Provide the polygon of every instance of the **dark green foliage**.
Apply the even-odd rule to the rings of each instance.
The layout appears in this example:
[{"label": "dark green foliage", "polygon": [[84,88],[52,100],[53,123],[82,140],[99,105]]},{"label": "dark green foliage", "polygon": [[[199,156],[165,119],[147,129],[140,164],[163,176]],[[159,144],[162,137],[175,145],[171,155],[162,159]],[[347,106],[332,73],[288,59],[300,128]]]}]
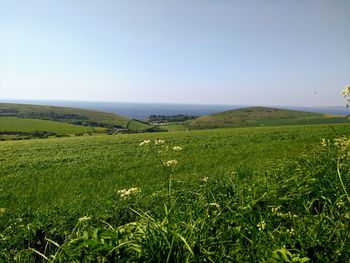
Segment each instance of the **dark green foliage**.
[{"label": "dark green foliage", "polygon": [[46,137],[57,135],[55,132],[41,131],[24,132],[16,131],[0,131],[0,135],[15,135],[19,137],[30,138],[48,138]]},{"label": "dark green foliage", "polygon": [[188,115],[180,114],[178,115],[151,115],[148,117],[148,121],[151,122],[163,123],[170,122],[182,122],[198,118],[198,116]]}]

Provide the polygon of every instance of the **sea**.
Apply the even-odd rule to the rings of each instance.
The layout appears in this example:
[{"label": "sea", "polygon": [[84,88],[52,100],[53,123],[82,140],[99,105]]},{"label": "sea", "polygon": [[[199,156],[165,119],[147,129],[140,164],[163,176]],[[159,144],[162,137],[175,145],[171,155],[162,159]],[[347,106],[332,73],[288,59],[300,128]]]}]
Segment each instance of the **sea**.
[{"label": "sea", "polygon": [[[68,107],[89,109],[113,113],[133,119],[143,120],[152,115],[174,115],[181,114],[199,116],[211,114],[228,110],[254,106],[256,105],[233,105],[191,104],[143,103],[111,102],[66,101],[48,100],[18,100],[0,99],[0,103],[16,103],[27,104],[46,105]],[[312,107],[282,106],[284,105],[270,105],[266,107],[272,107],[304,111],[327,114],[348,115],[350,114],[350,108],[348,109],[344,106],[334,106]]]}]

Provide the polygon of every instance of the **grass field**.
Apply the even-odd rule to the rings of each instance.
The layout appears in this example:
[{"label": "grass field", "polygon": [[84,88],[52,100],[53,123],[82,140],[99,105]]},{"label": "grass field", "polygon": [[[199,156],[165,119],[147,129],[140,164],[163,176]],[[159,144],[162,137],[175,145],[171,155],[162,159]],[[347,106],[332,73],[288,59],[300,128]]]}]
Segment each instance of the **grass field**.
[{"label": "grass field", "polygon": [[248,108],[244,108],[226,111],[205,116],[186,122],[186,126],[192,129],[201,129],[229,127],[246,127],[269,126],[292,125],[321,124],[348,123],[350,122],[346,117],[340,116],[298,111],[274,108],[260,107],[252,107]]},{"label": "grass field", "polygon": [[58,134],[64,134],[87,133],[95,131],[92,127],[83,126],[79,125],[74,125],[62,122],[51,121],[47,120],[33,119],[28,118],[6,117],[0,117],[0,131],[28,132],[39,131],[43,131],[54,132]]},{"label": "grass field", "polygon": [[185,131],[189,129],[183,125],[179,123],[180,124],[169,124],[163,125],[162,124],[161,129],[172,132],[177,131]]},{"label": "grass field", "polygon": [[0,116],[12,116],[28,118],[49,120],[66,122],[74,124],[81,124],[96,127],[96,126],[103,127],[125,126],[127,123],[127,118],[115,114],[85,109],[63,107],[49,106],[36,105],[24,104],[0,103]]},{"label": "grass field", "polygon": [[[0,142],[0,257],[3,261],[34,262],[45,259],[62,262],[73,261],[95,262],[98,258],[105,261],[162,262],[226,262],[230,261],[249,262],[259,262],[276,259],[270,262],[304,262],[308,260],[320,262],[346,262],[350,260],[350,219],[349,200],[347,200],[337,174],[337,156],[341,153],[328,142],[326,147],[319,146],[322,139],[350,136],[350,124],[337,124],[333,125],[316,125],[206,130],[201,131],[62,138],[40,140]],[[130,198],[121,196],[118,190],[137,188]],[[342,159],[342,170],[348,176],[347,157]],[[348,190],[350,181],[347,177],[342,180]],[[177,165],[166,165],[168,160],[177,160]],[[156,139],[165,139],[165,143],[152,143]],[[148,139],[153,141],[140,146],[140,142]],[[176,146],[182,147],[180,151],[172,150]]]},{"label": "grass field", "polygon": [[152,128],[153,126],[149,124],[136,120],[130,120],[127,125],[127,128],[131,131],[142,131]]}]

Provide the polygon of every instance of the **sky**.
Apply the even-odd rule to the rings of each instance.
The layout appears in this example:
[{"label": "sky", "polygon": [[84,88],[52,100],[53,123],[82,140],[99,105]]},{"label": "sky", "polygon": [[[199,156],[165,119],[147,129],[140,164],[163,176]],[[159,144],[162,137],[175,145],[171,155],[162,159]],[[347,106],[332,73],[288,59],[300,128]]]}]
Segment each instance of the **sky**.
[{"label": "sky", "polygon": [[336,106],[345,105],[339,93],[350,81],[350,0],[144,0],[0,0],[0,99],[22,99],[127,102],[184,103],[215,104],[315,106]]}]

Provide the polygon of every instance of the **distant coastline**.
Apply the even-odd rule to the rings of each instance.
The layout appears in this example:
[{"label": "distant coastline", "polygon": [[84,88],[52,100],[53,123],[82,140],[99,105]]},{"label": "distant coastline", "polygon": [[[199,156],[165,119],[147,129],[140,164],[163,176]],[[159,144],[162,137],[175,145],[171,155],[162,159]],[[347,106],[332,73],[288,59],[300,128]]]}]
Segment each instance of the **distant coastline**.
[{"label": "distant coastline", "polygon": [[[200,116],[233,109],[252,106],[254,105],[229,105],[181,104],[151,103],[147,103],[109,102],[93,102],[71,101],[38,100],[20,100],[0,99],[0,103],[18,103],[29,104],[46,105],[81,108],[89,109],[113,113],[136,119],[142,120],[151,115],[175,115],[180,114]],[[308,107],[287,106],[272,105],[268,106],[287,109],[304,111],[328,114],[348,115],[350,114],[350,110],[345,107],[339,106]]]}]

